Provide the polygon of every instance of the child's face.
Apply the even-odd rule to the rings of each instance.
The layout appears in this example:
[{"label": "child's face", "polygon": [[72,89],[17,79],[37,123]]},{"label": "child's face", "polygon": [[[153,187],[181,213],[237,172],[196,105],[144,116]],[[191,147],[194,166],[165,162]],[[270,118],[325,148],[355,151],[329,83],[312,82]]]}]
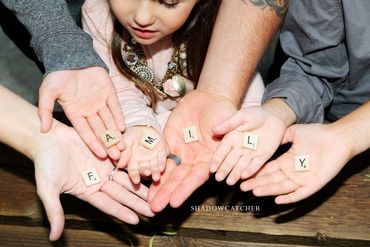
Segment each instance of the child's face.
[{"label": "child's face", "polygon": [[198,0],[110,0],[110,5],[114,14],[120,22],[129,32],[135,40],[144,45],[148,45],[153,44],[162,39],[169,37],[185,23],[192,9]]}]

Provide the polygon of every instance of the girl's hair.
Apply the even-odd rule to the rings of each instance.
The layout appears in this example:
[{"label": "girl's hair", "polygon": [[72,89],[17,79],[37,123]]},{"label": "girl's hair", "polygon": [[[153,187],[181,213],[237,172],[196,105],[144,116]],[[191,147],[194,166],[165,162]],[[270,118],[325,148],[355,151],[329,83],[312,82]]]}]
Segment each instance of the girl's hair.
[{"label": "girl's hair", "polygon": [[[194,82],[196,86],[199,79],[206,55],[214,24],[217,16],[221,0],[199,0],[193,8],[187,20],[182,27],[175,32],[172,38],[174,45],[179,45],[183,42],[186,46],[187,60],[187,78]],[[151,101],[151,106],[155,109],[157,98],[157,93],[155,88],[151,84],[146,83],[127,66],[122,57],[122,40],[128,42],[131,37],[129,33],[120,23],[116,18],[114,24],[114,31],[111,46],[112,56],[115,64],[120,72],[128,78],[134,78],[141,83],[136,84]]]}]

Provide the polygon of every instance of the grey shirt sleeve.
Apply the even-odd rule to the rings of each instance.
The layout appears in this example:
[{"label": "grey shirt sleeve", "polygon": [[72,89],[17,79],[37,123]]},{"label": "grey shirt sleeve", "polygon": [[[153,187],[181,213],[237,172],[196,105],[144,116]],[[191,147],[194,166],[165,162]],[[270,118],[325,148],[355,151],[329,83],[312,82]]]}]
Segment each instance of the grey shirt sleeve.
[{"label": "grey shirt sleeve", "polygon": [[32,37],[31,44],[39,60],[44,64],[45,70],[45,75],[51,72],[61,70],[79,69],[94,66],[99,66],[108,69],[104,63],[93,49],[92,40],[90,36],[77,26],[70,14],[65,0],[1,0],[5,6],[14,12],[19,20],[28,30]]},{"label": "grey shirt sleeve", "polygon": [[264,102],[272,98],[282,98],[293,110],[297,116],[297,123],[324,122],[325,110],[331,103],[333,99],[334,87],[340,87],[345,81],[349,72],[349,65],[345,42],[345,35],[341,5],[336,1],[322,1],[300,0],[298,1],[291,1],[289,9],[281,31],[281,43],[284,51],[289,57],[281,70],[280,77],[267,86],[263,100]]}]

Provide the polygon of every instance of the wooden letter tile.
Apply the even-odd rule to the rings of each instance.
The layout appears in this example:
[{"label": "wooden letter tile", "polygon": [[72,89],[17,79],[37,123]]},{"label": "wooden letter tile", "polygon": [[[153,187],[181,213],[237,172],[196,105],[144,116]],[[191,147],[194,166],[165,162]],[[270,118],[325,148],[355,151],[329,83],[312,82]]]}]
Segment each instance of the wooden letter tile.
[{"label": "wooden letter tile", "polygon": [[255,150],[257,149],[258,141],[259,136],[256,134],[248,132],[244,132],[243,142],[242,147],[250,149]]},{"label": "wooden letter tile", "polygon": [[100,183],[100,178],[98,174],[95,169],[96,168],[92,168],[92,169],[84,171],[81,174],[86,185],[86,186],[90,186],[95,184]]},{"label": "wooden letter tile", "polygon": [[198,133],[196,126],[191,126],[183,129],[184,139],[185,143],[189,143],[198,141],[199,140]]},{"label": "wooden letter tile", "polygon": [[149,149],[153,149],[158,143],[159,142],[159,138],[155,137],[152,135],[145,133],[147,134],[144,134],[139,143],[143,146]]},{"label": "wooden letter tile", "polygon": [[107,130],[101,134],[100,137],[100,138],[106,147],[107,148],[108,148],[116,144],[120,141],[119,135],[113,130]]},{"label": "wooden letter tile", "polygon": [[295,157],[295,171],[306,171],[310,170],[310,159],[309,155],[298,155],[296,156]]}]

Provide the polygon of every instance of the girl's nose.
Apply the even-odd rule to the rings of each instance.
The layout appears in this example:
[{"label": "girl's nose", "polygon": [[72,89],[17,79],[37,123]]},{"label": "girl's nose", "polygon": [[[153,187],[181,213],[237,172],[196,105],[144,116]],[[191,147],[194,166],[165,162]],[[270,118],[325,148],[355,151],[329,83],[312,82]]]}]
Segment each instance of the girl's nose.
[{"label": "girl's nose", "polygon": [[153,10],[153,6],[150,6],[151,2],[152,1],[140,1],[140,3],[137,7],[134,18],[134,20],[136,23],[138,25],[142,27],[150,26],[150,25],[154,23],[155,19],[155,15]]}]

